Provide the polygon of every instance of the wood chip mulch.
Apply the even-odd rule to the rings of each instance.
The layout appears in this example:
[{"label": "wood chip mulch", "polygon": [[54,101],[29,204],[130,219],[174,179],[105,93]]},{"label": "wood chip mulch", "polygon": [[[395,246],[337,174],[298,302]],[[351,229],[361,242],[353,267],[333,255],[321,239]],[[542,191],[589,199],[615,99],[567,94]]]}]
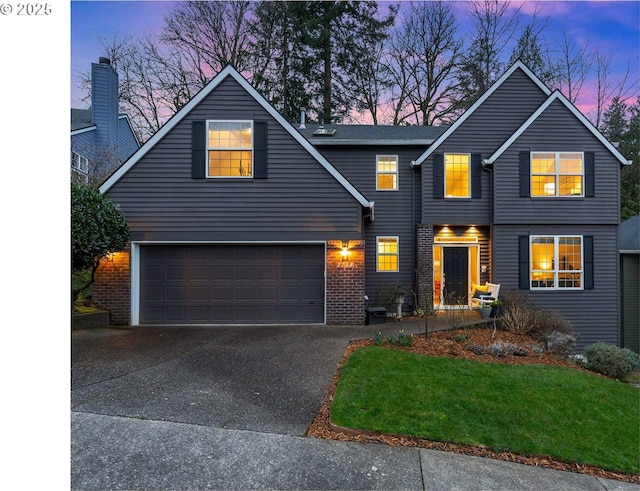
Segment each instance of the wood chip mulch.
[{"label": "wood chip mulch", "polygon": [[[307,431],[306,436],[332,440],[382,444],[396,446],[424,448],[489,458],[563,471],[575,472],[603,478],[640,484],[640,475],[634,475],[612,472],[593,466],[557,461],[547,456],[525,456],[507,452],[497,452],[485,447],[473,446],[434,441],[407,436],[395,435],[341,428],[332,424],[330,420],[331,407],[340,375],[341,368],[353,352],[361,347],[373,345],[373,339],[354,341],[348,344],[319,411]],[[562,360],[543,350],[541,345],[530,337],[489,329],[462,329],[430,333],[427,340],[424,335],[414,335],[412,347],[386,346],[392,349],[402,349],[413,353],[431,356],[446,356],[497,363],[518,364],[540,364],[555,365],[580,370],[576,365]],[[485,348],[499,341],[527,348],[529,354],[525,356],[515,356],[493,357],[487,354],[477,355],[466,349],[467,345],[474,344]],[[462,343],[460,336],[467,336]]]}]

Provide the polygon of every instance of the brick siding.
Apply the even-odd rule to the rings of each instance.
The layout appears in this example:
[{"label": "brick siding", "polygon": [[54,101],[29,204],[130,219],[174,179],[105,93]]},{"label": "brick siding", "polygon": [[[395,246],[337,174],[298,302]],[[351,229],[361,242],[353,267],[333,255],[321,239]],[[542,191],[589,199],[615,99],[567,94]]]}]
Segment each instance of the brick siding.
[{"label": "brick siding", "polygon": [[130,307],[131,303],[130,286],[130,256],[128,251],[115,253],[107,261],[103,260],[96,273],[96,280],[92,288],[92,300],[100,307],[110,312],[110,325],[129,325],[130,321]]},{"label": "brick siding", "polygon": [[418,291],[418,303],[420,308],[428,312],[433,311],[433,254],[434,234],[433,225],[419,224],[416,231],[418,264],[417,269]]},{"label": "brick siding", "polygon": [[349,255],[343,262],[342,249],[342,241],[328,241],[327,246],[326,266],[327,270],[326,290],[326,324],[364,324],[365,269],[364,241],[349,241],[348,245]]}]

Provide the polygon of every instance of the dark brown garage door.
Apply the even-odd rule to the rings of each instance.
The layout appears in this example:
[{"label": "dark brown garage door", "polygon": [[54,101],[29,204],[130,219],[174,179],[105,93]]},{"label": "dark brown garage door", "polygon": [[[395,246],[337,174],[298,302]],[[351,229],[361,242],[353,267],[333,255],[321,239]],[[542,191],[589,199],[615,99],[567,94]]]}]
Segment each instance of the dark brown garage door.
[{"label": "dark brown garage door", "polygon": [[324,319],[324,245],[143,245],[140,249],[140,324],[180,324],[235,323],[258,324],[281,323],[322,323]]}]

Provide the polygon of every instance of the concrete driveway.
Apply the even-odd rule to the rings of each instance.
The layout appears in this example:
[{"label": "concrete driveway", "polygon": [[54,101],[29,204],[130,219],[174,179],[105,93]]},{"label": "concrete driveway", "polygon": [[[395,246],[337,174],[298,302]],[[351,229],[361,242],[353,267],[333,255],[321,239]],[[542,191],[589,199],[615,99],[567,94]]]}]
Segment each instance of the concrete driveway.
[{"label": "concrete driveway", "polygon": [[373,330],[366,327],[293,326],[259,327],[237,326],[192,328],[142,327],[131,329],[90,330],[73,332],[72,363],[72,410],[118,416],[293,435],[304,435],[322,401],[348,340],[373,335]]},{"label": "concrete driveway", "polygon": [[140,327],[129,329],[100,329],[72,331],[71,452],[71,489],[442,489],[600,490],[605,489],[640,490],[640,486],[582,475],[429,450],[329,441],[303,437],[319,407],[349,340],[372,337],[375,329],[396,333],[400,326],[410,333],[419,333],[422,327],[419,322],[370,326],[184,327]]}]

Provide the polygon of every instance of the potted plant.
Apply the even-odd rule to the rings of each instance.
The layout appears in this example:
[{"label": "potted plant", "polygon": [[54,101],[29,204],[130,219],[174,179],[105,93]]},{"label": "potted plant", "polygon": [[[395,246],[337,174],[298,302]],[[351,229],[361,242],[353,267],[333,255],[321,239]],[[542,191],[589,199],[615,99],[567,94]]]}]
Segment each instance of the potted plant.
[{"label": "potted plant", "polygon": [[499,300],[495,300],[489,304],[491,308],[491,310],[490,317],[495,318],[500,317],[502,314],[502,309],[503,303]]},{"label": "potted plant", "polygon": [[489,318],[492,311],[492,308],[490,304],[482,303],[481,303],[479,308],[482,318],[485,319]]}]

